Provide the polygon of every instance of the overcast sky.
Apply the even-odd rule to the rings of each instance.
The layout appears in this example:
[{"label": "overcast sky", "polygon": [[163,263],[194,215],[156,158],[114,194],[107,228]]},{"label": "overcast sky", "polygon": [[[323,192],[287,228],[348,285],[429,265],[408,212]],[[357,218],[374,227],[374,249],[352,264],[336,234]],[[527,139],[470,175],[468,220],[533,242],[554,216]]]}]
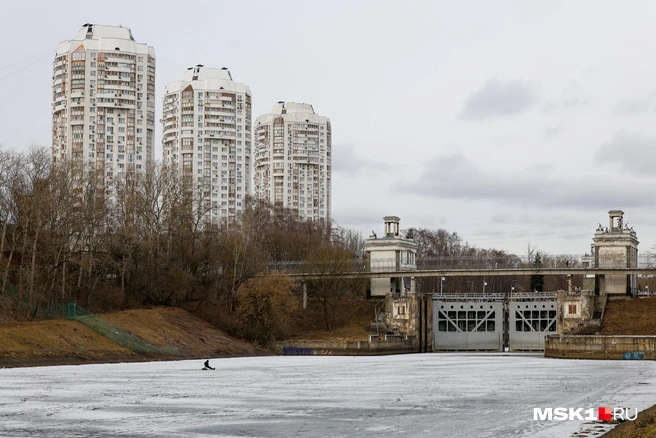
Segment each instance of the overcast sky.
[{"label": "overcast sky", "polygon": [[[554,1],[264,1],[62,1],[5,2],[0,17],[0,143],[7,149],[26,150],[31,143],[50,145],[52,60],[58,42],[73,38],[84,23],[130,26],[136,40],[154,46],[156,52],[158,121],[164,87],[191,66],[229,67],[234,80],[250,85],[253,97],[253,121],[279,101],[311,103],[317,113],[331,118],[333,131],[332,215],[338,224],[381,234],[384,215],[399,215],[402,227],[445,228],[477,247],[492,247],[523,254],[528,243],[552,254],[587,252],[597,223],[608,224],[608,209],[624,209],[626,222],[637,231],[642,254],[656,245],[656,11],[656,1]],[[157,159],[161,157],[161,125],[156,126]]]}]

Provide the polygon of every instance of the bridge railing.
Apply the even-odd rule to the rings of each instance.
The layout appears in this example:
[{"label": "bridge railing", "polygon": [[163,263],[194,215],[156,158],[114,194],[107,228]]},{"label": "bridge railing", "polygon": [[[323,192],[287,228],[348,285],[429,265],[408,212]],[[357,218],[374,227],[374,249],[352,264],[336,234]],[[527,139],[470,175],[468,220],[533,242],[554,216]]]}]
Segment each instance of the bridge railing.
[{"label": "bridge railing", "polygon": [[[266,269],[270,271],[278,271],[291,274],[320,273],[331,272],[331,262],[319,263],[310,263],[303,261],[281,261],[266,264]],[[353,260],[345,262],[341,261],[338,263],[340,272],[369,272],[365,261],[361,260]],[[390,269],[381,269],[381,273],[383,271],[395,270],[393,265]]]},{"label": "bridge railing", "polygon": [[[480,269],[510,269],[531,268],[535,266],[525,256],[507,255],[503,257],[484,259],[477,257],[463,257],[459,256],[418,259],[416,263],[416,269],[424,271],[433,270]],[[348,262],[339,261],[341,272],[388,272],[397,270],[396,259],[373,259],[369,260],[355,259]],[[541,264],[539,268],[581,268],[594,263],[594,259],[589,255],[565,254],[566,255],[550,256],[548,260]],[[292,274],[301,274],[319,271],[323,268],[315,263],[309,263],[305,261],[280,261],[266,264],[266,268],[271,271],[280,271]],[[637,268],[656,268],[656,254],[641,254],[638,258]],[[409,270],[410,266],[401,264],[398,270]]]},{"label": "bridge railing", "polygon": [[557,296],[557,292],[519,292],[497,293],[485,293],[471,292],[469,293],[447,293],[443,294],[435,293],[433,295],[433,300],[456,301],[502,301],[507,298],[509,301],[536,300],[554,300]]}]

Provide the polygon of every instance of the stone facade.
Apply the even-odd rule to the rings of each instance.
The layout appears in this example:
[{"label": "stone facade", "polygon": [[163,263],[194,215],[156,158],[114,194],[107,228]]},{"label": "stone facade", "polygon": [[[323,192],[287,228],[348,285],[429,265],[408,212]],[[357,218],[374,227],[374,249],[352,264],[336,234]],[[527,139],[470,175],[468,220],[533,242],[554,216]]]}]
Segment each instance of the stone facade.
[{"label": "stone facade", "polygon": [[374,297],[385,297],[389,293],[400,295],[415,292],[415,281],[410,272],[416,270],[416,261],[417,245],[413,238],[400,236],[399,226],[400,218],[393,216],[385,216],[384,220],[385,224],[385,235],[379,238],[374,231],[365,243],[366,247],[368,269],[373,272],[380,271],[410,271],[409,276],[373,279],[371,281],[368,295]]},{"label": "stone facade", "polygon": [[391,296],[386,300],[385,307],[385,323],[387,327],[392,328],[396,333],[409,334],[413,335],[417,333],[419,320],[419,301],[416,293],[397,297]]},{"label": "stone facade", "polygon": [[[638,244],[637,235],[633,229],[624,224],[623,211],[619,210],[610,210],[609,215],[609,227],[603,227],[600,223],[593,238],[594,244],[593,256],[594,260],[594,267],[601,268],[638,268]],[[595,290],[613,297],[617,297],[634,294],[637,289],[637,275],[606,275],[598,276]]]},{"label": "stone facade", "polygon": [[558,291],[557,300],[558,304],[557,313],[557,330],[559,335],[565,335],[575,333],[582,331],[597,331],[600,327],[603,311],[606,301],[606,296],[598,296],[593,291],[583,290],[575,292]]}]

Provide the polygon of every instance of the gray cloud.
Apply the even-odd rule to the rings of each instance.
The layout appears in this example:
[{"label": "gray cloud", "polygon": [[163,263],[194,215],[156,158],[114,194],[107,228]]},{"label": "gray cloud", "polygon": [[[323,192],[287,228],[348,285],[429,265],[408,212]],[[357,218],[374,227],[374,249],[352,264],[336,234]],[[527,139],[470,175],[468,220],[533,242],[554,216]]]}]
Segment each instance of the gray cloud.
[{"label": "gray cloud", "polygon": [[359,156],[355,151],[355,147],[351,145],[340,145],[333,145],[332,150],[332,172],[340,172],[352,175],[356,174],[364,168],[368,166],[367,160]]},{"label": "gray cloud", "polygon": [[514,218],[510,214],[503,212],[505,213],[500,213],[494,214],[489,218],[489,222],[496,224],[510,224],[514,222]]},{"label": "gray cloud", "polygon": [[420,195],[439,198],[464,199],[493,199],[507,196],[511,198],[518,197],[524,198],[535,192],[536,188],[530,187],[526,180],[515,180],[501,175],[497,176],[489,175],[479,167],[477,163],[467,158],[462,154],[451,154],[436,158],[425,163],[419,174],[418,182],[407,184],[406,188]]},{"label": "gray cloud", "polygon": [[567,108],[572,108],[587,105],[590,101],[590,97],[584,89],[580,86],[576,80],[572,80],[568,85],[563,91],[562,96],[562,105]]},{"label": "gray cloud", "polygon": [[612,111],[614,114],[625,115],[632,115],[648,113],[656,110],[656,93],[652,92],[643,96],[623,99],[617,102]]},{"label": "gray cloud", "polygon": [[611,139],[599,148],[595,155],[596,162],[605,164],[607,163],[619,165],[622,170],[639,174],[654,175],[656,168],[656,137],[646,137],[639,133],[631,133],[624,131],[619,131],[614,133]]},{"label": "gray cloud", "polygon": [[357,148],[350,144],[332,145],[332,171],[338,173],[342,173],[353,176],[366,170],[379,170],[386,171],[393,167],[392,164],[370,159],[366,159],[364,158],[356,152]]},{"label": "gray cloud", "polygon": [[564,132],[564,128],[562,124],[560,125],[552,126],[547,128],[543,130],[543,137],[545,141],[548,141],[553,139],[558,136]]},{"label": "gray cloud", "polygon": [[588,174],[575,174],[562,179],[555,174],[542,174],[531,171],[531,167],[524,169],[514,169],[510,172],[502,169],[484,170],[478,164],[461,154],[452,154],[434,158],[424,164],[415,181],[406,183],[400,182],[398,186],[399,190],[438,200],[483,201],[495,202],[520,208],[531,207],[543,209],[550,207],[599,208],[603,209],[654,197],[647,184],[637,184],[635,179],[621,176],[610,176],[600,173],[598,177],[592,177]]},{"label": "gray cloud", "polygon": [[562,110],[584,107],[588,106],[591,101],[589,94],[580,86],[576,80],[571,80],[562,92],[560,98],[550,99],[544,106],[543,111],[547,113]]},{"label": "gray cloud", "polygon": [[535,85],[518,79],[505,81],[495,78],[490,80],[480,89],[469,96],[465,102],[465,106],[461,113],[461,117],[466,120],[479,120],[518,114],[527,110],[534,106],[538,102],[538,97]]}]

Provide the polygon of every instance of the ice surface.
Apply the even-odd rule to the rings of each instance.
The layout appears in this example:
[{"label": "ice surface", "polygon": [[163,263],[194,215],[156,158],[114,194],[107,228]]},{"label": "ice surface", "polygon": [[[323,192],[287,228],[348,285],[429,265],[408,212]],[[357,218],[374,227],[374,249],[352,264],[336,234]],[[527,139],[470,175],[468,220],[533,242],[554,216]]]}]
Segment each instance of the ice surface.
[{"label": "ice surface", "polygon": [[214,436],[237,437],[382,437],[566,437],[577,431],[596,428],[596,424],[572,421],[533,421],[533,407],[626,407],[644,409],[656,403],[656,361],[592,361],[547,359],[536,355],[459,353],[439,353],[372,357],[297,356],[215,359],[210,362],[217,371],[202,371],[203,360],[187,361],[0,369],[0,437],[48,436],[53,437],[87,437],[92,436],[155,437]]}]

